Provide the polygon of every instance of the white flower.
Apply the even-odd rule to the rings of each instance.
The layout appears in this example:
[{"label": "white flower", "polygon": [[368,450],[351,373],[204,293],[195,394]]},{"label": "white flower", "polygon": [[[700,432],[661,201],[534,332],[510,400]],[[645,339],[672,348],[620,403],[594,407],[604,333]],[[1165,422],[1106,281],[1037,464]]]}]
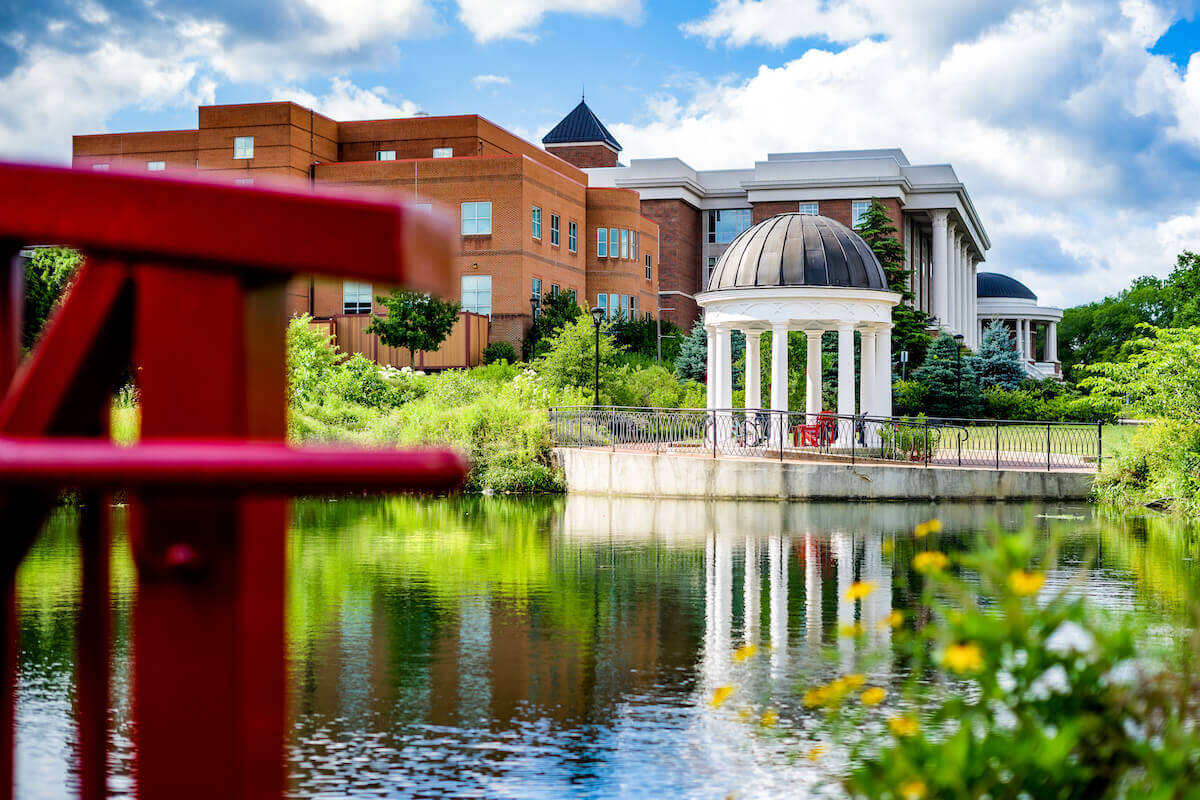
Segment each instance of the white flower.
[{"label": "white flower", "polygon": [[1063,656],[1073,653],[1086,654],[1091,652],[1095,646],[1095,640],[1091,633],[1073,621],[1067,621],[1062,623],[1046,641],[1046,649],[1053,653]]},{"label": "white flower", "polygon": [[1056,664],[1048,669],[1031,684],[1029,692],[1037,699],[1045,700],[1052,694],[1067,694],[1070,689],[1070,683],[1065,668],[1060,664]]},{"label": "white flower", "polygon": [[999,671],[996,675],[996,680],[999,687],[1003,691],[1007,693],[1012,691],[1016,687],[1016,683],[1015,679],[1009,671]]},{"label": "white flower", "polygon": [[1106,684],[1129,687],[1135,684],[1140,676],[1135,662],[1131,659],[1127,659],[1116,664],[1104,677]]}]

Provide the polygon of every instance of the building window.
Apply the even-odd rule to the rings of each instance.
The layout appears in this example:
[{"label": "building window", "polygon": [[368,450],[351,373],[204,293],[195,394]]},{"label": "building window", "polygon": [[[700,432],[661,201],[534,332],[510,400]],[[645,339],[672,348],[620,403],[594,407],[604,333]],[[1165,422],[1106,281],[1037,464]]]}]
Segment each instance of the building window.
[{"label": "building window", "polygon": [[597,228],[597,257],[602,258],[607,258],[607,228]]},{"label": "building window", "polygon": [[568,295],[572,303],[575,303],[577,295],[575,289],[568,289]]},{"label": "building window", "polygon": [[568,248],[571,253],[577,252],[577,224],[573,221],[568,224]]},{"label": "building window", "polygon": [[621,294],[620,297],[620,315],[622,319],[630,319],[629,310],[630,312],[630,296]]},{"label": "building window", "polygon": [[531,283],[531,297],[537,299],[537,305],[540,309],[542,294],[542,280],[539,278],[532,278]]},{"label": "building window", "polygon": [[709,257],[704,272],[703,288],[707,290],[711,276],[711,275],[715,267],[717,259],[714,257]]},{"label": "building window", "polygon": [[453,158],[453,147],[439,147],[437,148],[433,148],[433,158]]},{"label": "building window", "polygon": [[815,215],[819,214],[819,203],[814,201],[812,202],[801,202],[798,206],[798,213],[805,214]]},{"label": "building window", "polygon": [[109,171],[109,163],[95,163],[91,165],[93,171]]},{"label": "building window", "polygon": [[637,261],[637,244],[636,231],[630,230],[630,258]]},{"label": "building window", "polygon": [[609,228],[609,240],[610,242],[609,257],[614,259],[619,257],[619,233],[617,228]]},{"label": "building window", "polygon": [[488,275],[463,275],[461,281],[461,310],[490,316],[492,309],[492,277]]},{"label": "building window", "polygon": [[751,224],[751,209],[723,209],[721,210],[709,210],[708,215],[708,228],[707,237],[709,243],[730,243],[738,235],[749,228]]},{"label": "building window", "polygon": [[637,313],[637,296],[629,296],[629,319],[632,320],[636,319]]},{"label": "building window", "polygon": [[375,154],[375,161],[392,161],[396,160],[396,150],[377,150]]},{"label": "building window", "polygon": [[852,201],[852,227],[858,229],[870,206],[870,201]]},{"label": "building window", "polygon": [[234,181],[235,185],[249,186],[253,186],[254,178],[236,178]]},{"label": "building window", "polygon": [[234,142],[234,159],[252,159],[254,156],[254,136],[248,136],[246,137],[235,137]]},{"label": "building window", "polygon": [[651,256],[648,252],[645,256],[645,276],[646,280],[652,280],[652,275]]},{"label": "building window", "polygon": [[599,293],[597,300],[597,306],[603,311],[602,315],[604,318],[608,318],[608,295],[604,293]]},{"label": "building window", "polygon": [[552,214],[550,220],[550,236],[551,244],[555,246],[560,245],[560,219],[559,215]]},{"label": "building window", "polygon": [[557,284],[551,284],[550,291],[550,295],[551,299],[557,298],[561,292],[560,286]]},{"label": "building window", "polygon": [[621,259],[629,259],[629,231],[625,229],[621,229]]},{"label": "building window", "polygon": [[373,309],[372,294],[372,285],[368,283],[346,280],[343,284],[343,314],[369,314]]},{"label": "building window", "polygon": [[165,161],[147,161],[147,171],[165,171]]},{"label": "building window", "polygon": [[490,235],[492,231],[492,203],[488,201],[462,202],[461,209],[461,235]]},{"label": "building window", "polygon": [[533,205],[531,212],[531,234],[533,238],[541,240],[542,236],[542,213],[539,207]]}]

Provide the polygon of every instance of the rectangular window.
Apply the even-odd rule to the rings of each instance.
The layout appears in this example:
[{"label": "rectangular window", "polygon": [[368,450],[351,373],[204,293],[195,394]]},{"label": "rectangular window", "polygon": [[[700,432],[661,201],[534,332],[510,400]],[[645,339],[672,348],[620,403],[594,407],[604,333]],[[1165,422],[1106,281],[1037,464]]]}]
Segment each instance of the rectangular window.
[{"label": "rectangular window", "polygon": [[346,280],[343,284],[343,314],[369,314],[373,309],[372,292],[372,287],[370,283]]},{"label": "rectangular window", "polygon": [[630,319],[630,296],[622,294],[620,297],[620,314],[622,319]]},{"label": "rectangular window", "polygon": [[857,228],[859,227],[870,206],[870,201],[852,201],[852,227]]},{"label": "rectangular window", "polygon": [[708,228],[707,237],[709,243],[729,243],[739,234],[749,228],[751,224],[751,209],[723,209],[721,210],[709,210],[708,215]]},{"label": "rectangular window", "polygon": [[550,291],[550,296],[552,299],[558,297],[561,292],[560,286],[556,284],[551,284]]},{"label": "rectangular window", "polygon": [[453,147],[439,147],[437,148],[433,148],[433,158],[453,158]]},{"label": "rectangular window", "polygon": [[597,228],[597,257],[602,258],[606,258],[608,254],[607,251],[607,228]]},{"label": "rectangular window", "polygon": [[377,150],[375,156],[375,161],[392,161],[396,160],[396,150]]},{"label": "rectangular window", "polygon": [[621,259],[629,259],[629,231],[625,229],[621,229]]},{"label": "rectangular window", "polygon": [[254,156],[254,136],[247,136],[245,137],[235,137],[234,144],[234,159],[252,159]]},{"label": "rectangular window", "polygon": [[637,261],[637,244],[636,231],[630,231],[630,258]]},{"label": "rectangular window", "polygon": [[165,161],[147,161],[147,171],[165,171]]},{"label": "rectangular window", "polygon": [[652,275],[651,256],[648,252],[645,256],[645,276],[646,280],[652,280]]},{"label": "rectangular window", "polygon": [[487,201],[462,202],[461,209],[461,235],[490,235],[492,231],[492,203]]},{"label": "rectangular window", "polygon": [[609,238],[610,244],[609,257],[614,259],[619,257],[619,233],[617,228],[609,228]]},{"label": "rectangular window", "polygon": [[560,245],[560,219],[559,215],[552,214],[550,220],[550,236],[551,244],[555,246]]},{"label": "rectangular window", "polygon": [[602,293],[598,295],[597,301],[597,305],[603,312],[602,316],[606,318],[608,317],[608,304],[607,299],[609,295]]},{"label": "rectangular window", "polygon": [[253,186],[254,178],[238,178],[234,180],[235,185],[249,186]]},{"label": "rectangular window", "polygon": [[636,319],[637,313],[637,296],[629,296],[629,317],[631,320]]},{"label": "rectangular window", "polygon": [[531,233],[533,238],[541,240],[542,235],[542,222],[541,209],[533,205],[531,215]]},{"label": "rectangular window", "polygon": [[492,310],[492,277],[488,275],[463,275],[461,281],[461,310],[490,316]]},{"label": "rectangular window", "polygon": [[531,283],[531,297],[537,299],[537,305],[540,309],[542,294],[542,280],[539,278],[532,278]]},{"label": "rectangular window", "polygon": [[715,267],[717,259],[714,256],[707,259],[707,264],[704,271],[704,276],[702,288],[707,289],[711,275]]},{"label": "rectangular window", "polygon": [[577,252],[577,223],[573,222],[569,222],[568,231],[568,248],[571,253]]},{"label": "rectangular window", "polygon": [[93,171],[109,171],[109,163],[95,163],[91,165]]},{"label": "rectangular window", "polygon": [[805,214],[815,215],[819,214],[819,204],[815,201],[810,202],[800,202],[798,205],[798,213]]}]

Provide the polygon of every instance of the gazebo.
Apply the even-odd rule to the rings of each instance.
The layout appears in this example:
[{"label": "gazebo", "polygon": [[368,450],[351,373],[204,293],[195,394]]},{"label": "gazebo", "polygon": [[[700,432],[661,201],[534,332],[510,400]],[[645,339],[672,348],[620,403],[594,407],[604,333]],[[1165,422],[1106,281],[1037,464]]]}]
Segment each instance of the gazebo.
[{"label": "gazebo", "polygon": [[[838,331],[838,416],[851,416],[857,413],[878,417],[891,416],[891,314],[901,297],[890,290],[880,262],[868,244],[850,228],[828,217],[788,212],[759,222],[736,237],[715,265],[707,287],[695,299],[703,309],[708,345],[708,409],[732,410],[732,331],[742,330],[746,340],[745,408],[757,410],[760,403],[760,338],[765,331],[772,333],[770,410],[788,412],[788,331],[804,331],[807,337],[806,412],[810,425],[822,411],[821,341],[824,331]],[[861,342],[861,381],[855,386],[855,331]]]}]

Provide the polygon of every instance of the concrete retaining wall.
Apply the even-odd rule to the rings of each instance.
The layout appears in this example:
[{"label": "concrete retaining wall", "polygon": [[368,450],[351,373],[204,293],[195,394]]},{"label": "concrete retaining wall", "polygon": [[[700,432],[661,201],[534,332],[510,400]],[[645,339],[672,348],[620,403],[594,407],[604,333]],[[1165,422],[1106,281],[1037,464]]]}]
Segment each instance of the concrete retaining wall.
[{"label": "concrete retaining wall", "polygon": [[568,492],[653,497],[734,499],[863,500],[1077,500],[1089,497],[1094,476],[1087,473],[976,469],[867,464],[853,466],[827,463],[782,462],[765,459],[711,458],[587,449],[557,448],[556,455],[565,472]]}]

